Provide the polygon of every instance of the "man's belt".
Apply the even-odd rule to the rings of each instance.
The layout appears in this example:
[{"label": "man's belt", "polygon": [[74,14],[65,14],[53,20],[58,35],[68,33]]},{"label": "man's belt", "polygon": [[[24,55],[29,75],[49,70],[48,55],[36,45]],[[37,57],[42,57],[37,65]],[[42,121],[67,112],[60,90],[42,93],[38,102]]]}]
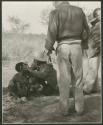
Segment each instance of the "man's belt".
[{"label": "man's belt", "polygon": [[60,42],[66,40],[78,40],[82,38],[79,36],[68,36],[70,37],[66,36],[64,37],[58,38],[57,41]]},{"label": "man's belt", "polygon": [[58,43],[57,47],[55,53],[56,51],[56,56],[57,54],[57,50],[60,45],[64,44],[73,45],[73,44],[76,45],[81,45],[81,40],[73,40],[67,39],[65,40],[64,40]]}]

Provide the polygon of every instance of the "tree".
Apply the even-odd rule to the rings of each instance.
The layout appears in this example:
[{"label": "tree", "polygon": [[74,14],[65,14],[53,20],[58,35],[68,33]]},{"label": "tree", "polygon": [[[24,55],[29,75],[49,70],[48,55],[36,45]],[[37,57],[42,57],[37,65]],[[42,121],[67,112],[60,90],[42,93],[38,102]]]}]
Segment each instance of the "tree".
[{"label": "tree", "polygon": [[11,26],[11,31],[14,33],[23,33],[31,26],[27,23],[24,23],[20,18],[12,16],[10,16],[9,15],[8,20]]},{"label": "tree", "polygon": [[45,25],[47,25],[49,21],[49,13],[51,12],[52,8],[47,8],[43,10],[40,16],[41,20],[41,23]]}]

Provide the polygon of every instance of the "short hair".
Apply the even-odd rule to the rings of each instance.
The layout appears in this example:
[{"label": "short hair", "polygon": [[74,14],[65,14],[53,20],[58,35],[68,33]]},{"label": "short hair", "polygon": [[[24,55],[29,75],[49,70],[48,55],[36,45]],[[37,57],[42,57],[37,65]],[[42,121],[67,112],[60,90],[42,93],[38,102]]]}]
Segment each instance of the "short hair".
[{"label": "short hair", "polygon": [[24,62],[20,62],[15,65],[15,69],[18,73],[19,72],[22,70]]},{"label": "short hair", "polygon": [[102,10],[100,8],[96,8],[93,12],[93,16],[94,18],[98,17],[98,11]]}]

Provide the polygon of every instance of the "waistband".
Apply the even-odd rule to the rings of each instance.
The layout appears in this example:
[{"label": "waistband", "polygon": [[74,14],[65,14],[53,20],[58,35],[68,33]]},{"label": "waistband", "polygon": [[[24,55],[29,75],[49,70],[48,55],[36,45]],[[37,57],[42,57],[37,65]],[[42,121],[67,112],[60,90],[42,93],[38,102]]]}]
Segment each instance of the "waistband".
[{"label": "waistband", "polygon": [[64,44],[72,45],[75,44],[81,44],[81,40],[74,40],[66,39],[68,40],[64,40],[58,43],[58,46]]},{"label": "waistband", "polygon": [[57,44],[56,53],[57,56],[57,50],[59,46],[63,44],[74,45],[81,45],[81,40],[74,40],[66,39],[68,40],[64,40]]}]

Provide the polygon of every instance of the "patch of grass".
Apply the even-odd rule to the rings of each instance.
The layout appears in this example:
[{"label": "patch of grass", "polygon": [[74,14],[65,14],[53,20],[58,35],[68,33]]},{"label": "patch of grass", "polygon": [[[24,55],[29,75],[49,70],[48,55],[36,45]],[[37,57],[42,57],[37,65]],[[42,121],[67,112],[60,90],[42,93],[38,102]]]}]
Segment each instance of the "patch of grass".
[{"label": "patch of grass", "polygon": [[17,58],[15,59],[27,58],[25,57],[30,56],[31,53],[39,50],[40,48],[40,50],[43,49],[43,46],[45,42],[45,35],[41,35],[25,34],[18,34],[8,33],[4,33],[2,39],[2,59],[4,60],[13,59]]}]

